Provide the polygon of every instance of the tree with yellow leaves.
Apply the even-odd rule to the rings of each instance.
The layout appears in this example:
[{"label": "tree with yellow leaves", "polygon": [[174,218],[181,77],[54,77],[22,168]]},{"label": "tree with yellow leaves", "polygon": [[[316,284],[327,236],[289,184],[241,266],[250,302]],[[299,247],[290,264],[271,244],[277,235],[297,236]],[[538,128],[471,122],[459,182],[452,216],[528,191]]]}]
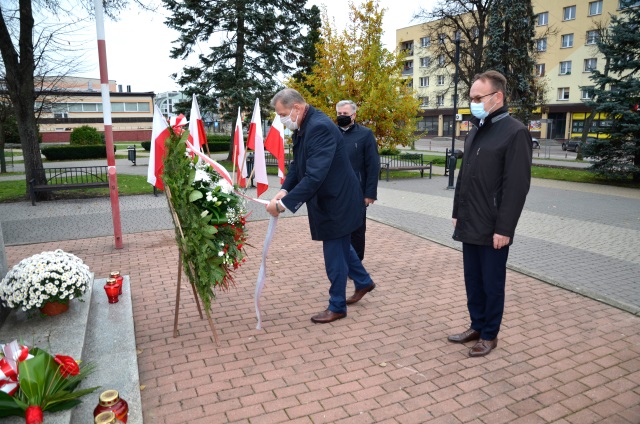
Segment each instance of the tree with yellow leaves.
[{"label": "tree with yellow leaves", "polygon": [[409,80],[402,78],[402,63],[399,57],[381,45],[383,11],[376,0],[368,0],[358,7],[349,1],[349,23],[344,31],[338,32],[335,27],[335,22],[330,22],[325,8],[322,13],[321,41],[316,45],[316,63],[310,72],[288,82],[289,86],[299,91],[305,98],[307,102],[320,109],[331,117],[336,116],[335,104],[341,100],[353,100],[358,106],[358,121],[373,131],[380,148],[392,148],[398,145],[412,145],[415,140],[416,118],[419,106],[419,102],[408,85]]}]

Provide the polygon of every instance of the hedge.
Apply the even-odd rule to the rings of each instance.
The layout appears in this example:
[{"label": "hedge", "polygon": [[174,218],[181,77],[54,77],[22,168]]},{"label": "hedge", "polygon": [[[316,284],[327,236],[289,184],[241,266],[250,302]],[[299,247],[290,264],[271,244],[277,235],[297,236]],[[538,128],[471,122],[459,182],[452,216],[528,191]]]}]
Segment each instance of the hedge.
[{"label": "hedge", "polygon": [[[89,145],[87,146],[59,146],[45,147],[41,149],[42,154],[49,160],[53,161],[60,160],[93,159],[99,159],[107,157],[105,145]],[[116,147],[114,144],[114,152],[116,151]]]},{"label": "hedge", "polygon": [[[224,152],[228,151],[230,143],[230,136],[209,135],[207,138],[210,152]],[[142,148],[147,151],[150,151],[151,141],[145,141],[141,143]]]}]

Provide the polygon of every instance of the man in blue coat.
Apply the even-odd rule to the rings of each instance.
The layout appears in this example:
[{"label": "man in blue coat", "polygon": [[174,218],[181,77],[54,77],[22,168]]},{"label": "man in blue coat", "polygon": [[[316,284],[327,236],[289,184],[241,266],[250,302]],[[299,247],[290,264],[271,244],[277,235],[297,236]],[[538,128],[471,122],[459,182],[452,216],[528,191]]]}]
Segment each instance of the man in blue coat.
[{"label": "man in blue coat", "polygon": [[293,131],[293,159],[281,189],[267,206],[267,211],[274,217],[288,210],[294,213],[306,202],[312,239],[322,241],[326,273],[331,283],[329,305],[325,311],[310,318],[314,323],[328,323],[345,317],[347,312],[346,293],[347,276],[353,279],[357,290],[372,290],[375,285],[350,243],[351,233],[362,225],[363,215],[359,213],[364,201],[360,186],[351,166],[339,129],[326,115],[307,104],[298,91],[288,88],[277,93],[270,102],[284,125]]}]

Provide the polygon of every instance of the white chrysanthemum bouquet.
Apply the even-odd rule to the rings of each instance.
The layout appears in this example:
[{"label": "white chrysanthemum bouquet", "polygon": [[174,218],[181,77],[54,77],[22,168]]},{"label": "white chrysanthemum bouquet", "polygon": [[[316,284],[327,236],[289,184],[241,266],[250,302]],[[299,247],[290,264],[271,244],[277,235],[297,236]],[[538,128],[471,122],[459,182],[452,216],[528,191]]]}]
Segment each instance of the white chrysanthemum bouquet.
[{"label": "white chrysanthemum bouquet", "polygon": [[10,308],[20,308],[24,311],[42,307],[46,302],[55,302],[66,303],[72,299],[81,297],[86,291],[91,280],[89,268],[81,259],[74,255],[59,249],[52,252],[43,252],[24,259],[10,270],[0,283],[0,300]]}]

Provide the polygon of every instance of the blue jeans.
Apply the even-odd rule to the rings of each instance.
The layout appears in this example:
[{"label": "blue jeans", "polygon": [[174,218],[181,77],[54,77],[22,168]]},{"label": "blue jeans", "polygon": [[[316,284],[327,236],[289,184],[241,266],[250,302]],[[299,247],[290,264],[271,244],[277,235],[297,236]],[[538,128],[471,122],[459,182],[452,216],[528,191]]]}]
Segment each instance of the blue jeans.
[{"label": "blue jeans", "polygon": [[351,236],[349,234],[341,238],[323,241],[323,250],[326,272],[331,284],[329,291],[330,296],[328,309],[336,313],[347,313],[346,298],[346,290],[347,276],[353,279],[357,290],[370,286],[373,282],[370,276],[363,266],[355,251],[351,245],[350,240]]}]

